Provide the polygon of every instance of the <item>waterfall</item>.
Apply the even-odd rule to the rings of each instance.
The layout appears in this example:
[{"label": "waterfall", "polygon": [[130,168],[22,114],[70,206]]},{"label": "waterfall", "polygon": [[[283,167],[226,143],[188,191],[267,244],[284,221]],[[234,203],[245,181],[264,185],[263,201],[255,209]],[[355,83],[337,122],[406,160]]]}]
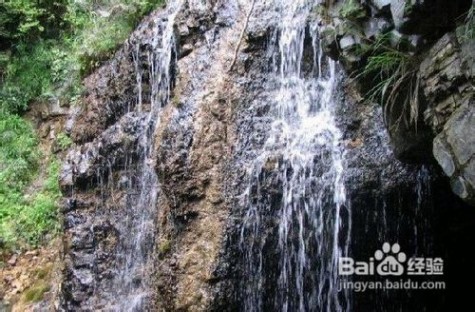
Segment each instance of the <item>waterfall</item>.
[{"label": "waterfall", "polygon": [[432,209],[425,208],[423,212],[424,206],[434,207],[432,204],[427,205],[426,201],[431,198],[431,194],[430,179],[431,181],[430,173],[426,166],[423,165],[417,172],[417,179],[415,188],[416,200],[414,223],[413,230],[415,254],[421,254],[420,248],[422,247],[424,254],[433,249],[432,242],[429,235],[423,235],[426,233],[432,233],[431,224],[432,219],[424,214],[430,213],[433,214]]},{"label": "waterfall", "polygon": [[[279,11],[279,23],[270,43],[269,51],[272,56],[272,64],[269,75],[276,77],[279,86],[274,93],[269,118],[268,136],[257,156],[247,168],[247,187],[241,198],[245,213],[240,235],[240,249],[245,259],[242,286],[242,298],[244,311],[262,311],[271,309],[277,311],[344,311],[349,309],[348,294],[338,292],[337,260],[340,255],[347,253],[350,229],[350,207],[347,203],[344,182],[344,152],[340,144],[342,137],[334,119],[335,101],[338,83],[336,63],[323,56],[318,37],[318,25],[309,25],[309,18],[318,1],[297,0],[292,1],[275,1],[272,9]],[[313,69],[308,72],[304,70],[304,59],[309,40],[313,43]]]},{"label": "waterfall", "polygon": [[[120,238],[118,250],[118,260],[116,266],[117,273],[113,281],[113,290],[117,292],[113,295],[112,311],[143,311],[148,305],[153,293],[153,287],[150,280],[153,270],[151,257],[154,246],[157,229],[157,201],[160,191],[160,187],[155,169],[154,142],[156,131],[160,124],[161,108],[169,102],[172,79],[171,74],[174,65],[175,47],[174,25],[176,16],[182,5],[182,0],[169,2],[167,9],[168,17],[161,19],[156,19],[153,31],[153,42],[144,49],[138,41],[135,46],[133,57],[136,73],[137,86],[135,112],[139,114],[144,114],[142,131],[136,153],[139,157],[136,170],[124,170],[132,173],[127,179],[128,183],[127,190],[128,195],[126,207],[126,217],[118,223],[118,227]],[[150,86],[150,93],[147,97],[142,94],[142,78],[145,74],[148,78]],[[145,64],[148,69],[147,73],[142,73],[141,62],[141,54],[146,56]],[[150,100],[147,111],[143,111],[145,98]]]}]

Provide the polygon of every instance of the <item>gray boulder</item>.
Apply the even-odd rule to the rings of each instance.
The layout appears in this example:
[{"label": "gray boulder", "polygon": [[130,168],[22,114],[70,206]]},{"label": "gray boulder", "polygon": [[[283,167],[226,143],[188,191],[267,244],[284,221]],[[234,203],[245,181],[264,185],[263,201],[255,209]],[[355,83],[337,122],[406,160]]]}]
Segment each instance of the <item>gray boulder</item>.
[{"label": "gray boulder", "polygon": [[451,183],[453,191],[460,197],[470,203],[475,204],[475,109],[474,100],[472,99],[457,109],[445,125],[443,131],[435,138],[433,146],[433,152],[436,159],[441,166],[447,176],[451,177]]}]

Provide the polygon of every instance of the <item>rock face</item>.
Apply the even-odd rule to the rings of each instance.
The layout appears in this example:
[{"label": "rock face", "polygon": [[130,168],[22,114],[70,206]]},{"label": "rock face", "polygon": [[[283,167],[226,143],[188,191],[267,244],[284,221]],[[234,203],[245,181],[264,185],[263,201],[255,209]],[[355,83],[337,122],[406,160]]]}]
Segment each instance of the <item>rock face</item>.
[{"label": "rock face", "polygon": [[474,203],[475,187],[475,135],[475,110],[473,100],[467,102],[455,111],[445,125],[444,128],[434,141],[434,155],[446,175],[450,177],[453,191],[460,197],[469,202]]},{"label": "rock face", "polygon": [[[228,128],[231,110],[238,95],[239,84],[229,82],[233,72],[229,71],[240,34],[240,26],[245,18],[233,4],[211,2],[198,5],[188,2],[180,8],[176,17],[170,66],[164,69],[170,74],[170,98],[164,98],[157,116],[152,116],[154,96],[161,97],[161,93],[153,92],[160,80],[156,77],[168,73],[156,72],[162,58],[153,56],[164,52],[155,45],[163,37],[170,12],[157,11],[144,21],[110,62],[88,77],[85,82],[87,90],[81,111],[71,117],[72,137],[77,145],[68,152],[63,168],[61,182],[63,192],[68,198],[64,205],[65,259],[62,305],[64,310],[115,309],[130,309],[138,299],[137,309],[178,310],[205,310],[212,299],[213,273],[221,247],[228,212],[224,198],[225,163],[230,150]],[[145,160],[151,164],[159,184],[150,194],[142,194],[144,172],[143,137],[152,130],[151,153]],[[128,252],[139,242],[144,244],[146,262],[140,268],[130,267]],[[133,210],[142,208],[141,201],[155,202],[148,197],[158,196],[155,207],[148,207],[153,214]],[[128,270],[132,280],[130,288],[121,293],[121,281],[128,281],[129,277],[120,277],[124,270]],[[128,231],[137,222],[143,222],[145,233]],[[158,119],[155,129],[148,129],[150,120]],[[127,298],[123,306],[116,297]],[[145,235],[146,239],[133,238],[134,235]]]},{"label": "rock face", "polygon": [[475,173],[473,160],[475,153],[474,147],[475,113],[475,94],[474,90],[475,74],[472,69],[474,65],[473,53],[465,54],[473,45],[474,39],[465,40],[454,33],[448,33],[437,42],[430,50],[420,69],[423,82],[422,86],[428,105],[424,113],[424,122],[431,126],[436,136],[433,145],[433,154],[447,176],[451,178],[452,188],[455,193],[465,200],[473,204],[475,195],[473,178]]},{"label": "rock face", "polygon": [[461,104],[464,100],[473,96],[473,79],[469,73],[468,68],[472,62],[463,60],[462,47],[459,42],[455,33],[448,33],[441,38],[429,51],[427,56],[422,63],[420,67],[420,71],[422,80],[422,88],[428,106],[424,114],[424,122],[432,127],[433,133],[439,133],[448,119]]},{"label": "rock face", "polygon": [[[127,310],[131,306],[116,304],[123,301],[139,310],[174,311],[243,311],[242,301],[247,295],[243,284],[246,261],[239,246],[247,207],[242,200],[249,182],[249,164],[258,156],[269,133],[272,107],[279,81],[268,74],[279,58],[269,49],[279,40],[276,31],[279,16],[268,2],[258,1],[239,5],[231,1],[190,1],[182,1],[173,16],[167,11],[157,11],[148,16],[110,61],[85,80],[86,92],[81,109],[72,115],[68,124],[75,144],[64,161],[61,184],[64,195],[64,265],[61,302],[62,310]],[[421,66],[421,93],[425,98],[419,117],[420,127],[407,127],[398,132],[387,131],[382,110],[376,103],[365,103],[355,85],[342,70],[338,69],[339,88],[333,95],[337,103],[336,122],[342,133],[345,162],[345,183],[352,208],[352,251],[361,256],[379,246],[380,240],[403,240],[411,251],[431,249],[431,237],[413,235],[414,229],[431,233],[425,216],[437,217],[433,210],[442,209],[447,201],[432,202],[425,187],[445,185],[434,167],[401,162],[397,156],[430,162],[432,138],[435,134],[434,155],[452,181],[453,190],[466,201],[473,201],[475,162],[473,155],[474,100],[464,100],[470,92],[468,68],[454,69],[453,64],[465,63],[462,46],[448,44],[455,37],[448,35],[430,49]],[[345,29],[342,22],[320,27],[319,34],[326,44],[321,48],[341,61],[342,69],[360,69],[366,58],[355,54],[355,48],[365,45],[366,36],[374,38],[382,31],[392,31],[405,40],[413,50],[418,49],[418,40],[405,24],[412,22],[393,8],[404,1],[367,1],[347,15],[365,26],[363,34]],[[267,161],[261,180],[264,193],[267,207],[283,199],[280,187],[284,182],[272,174],[280,155]],[[306,27],[301,71],[308,77],[316,73],[315,51],[320,47],[314,28]],[[268,246],[263,260],[270,275],[275,261],[271,246],[275,246],[278,229],[276,212],[270,208],[264,221],[268,228]],[[405,307],[425,309],[440,302],[442,296],[416,296]],[[264,286],[265,307],[271,307],[275,286],[270,278]],[[458,207],[464,206],[441,186],[435,189]],[[457,90],[461,102],[448,108],[442,105]],[[142,251],[144,264],[137,268],[129,262],[137,257],[131,251]],[[376,307],[359,296],[356,306],[366,310]],[[132,291],[118,291],[126,277]],[[424,8],[434,1],[417,1]],[[166,56],[170,56],[167,67],[161,65]],[[136,238],[137,221],[142,232]],[[162,42],[171,43],[168,51]],[[383,300],[375,294],[374,301]],[[321,154],[322,167],[326,158]]]}]

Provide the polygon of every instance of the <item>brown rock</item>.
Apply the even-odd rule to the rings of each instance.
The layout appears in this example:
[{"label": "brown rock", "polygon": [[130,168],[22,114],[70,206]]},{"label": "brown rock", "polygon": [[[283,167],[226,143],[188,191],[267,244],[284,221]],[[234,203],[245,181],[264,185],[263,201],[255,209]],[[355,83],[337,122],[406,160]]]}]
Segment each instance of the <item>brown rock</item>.
[{"label": "brown rock", "polygon": [[16,264],[17,260],[17,256],[15,255],[13,255],[7,262],[9,265],[14,266]]}]

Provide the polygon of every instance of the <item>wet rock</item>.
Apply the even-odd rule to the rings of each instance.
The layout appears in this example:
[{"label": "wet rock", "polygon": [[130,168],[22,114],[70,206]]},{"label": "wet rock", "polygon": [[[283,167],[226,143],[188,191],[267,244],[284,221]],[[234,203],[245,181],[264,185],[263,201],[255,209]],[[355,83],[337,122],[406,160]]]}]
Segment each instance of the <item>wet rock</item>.
[{"label": "wet rock", "polygon": [[461,105],[471,88],[467,77],[464,72],[461,50],[455,34],[449,33],[442,38],[430,49],[429,54],[421,64],[420,68],[422,88],[429,107],[424,111],[424,119],[426,124],[430,125],[435,133],[439,133],[447,120],[457,108]]},{"label": "wet rock", "polygon": [[79,282],[81,286],[88,287],[92,286],[93,281],[93,277],[91,272],[90,271],[90,270],[85,269],[81,269],[79,270],[75,270],[74,273],[74,278]]},{"label": "wet rock", "polygon": [[[206,266],[211,265],[218,248],[220,233],[223,227],[217,225],[222,219],[224,200],[218,190],[217,174],[210,174],[208,170],[218,170],[225,153],[225,127],[228,91],[223,102],[217,100],[201,105],[203,91],[224,92],[219,88],[223,70],[210,66],[222,62],[210,60],[210,53],[216,51],[215,60],[233,50],[229,45],[215,45],[215,41],[234,42],[240,34],[237,27],[231,36],[221,36],[217,24],[231,24],[223,15],[232,16],[238,12],[233,4],[219,3],[222,9],[213,13],[215,3],[205,2],[185,8],[179,14],[175,31],[178,55],[172,55],[173,60],[177,59],[181,66],[172,62],[169,74],[177,105],[169,105],[161,111],[163,122],[155,129],[151,129],[149,120],[160,116],[149,115],[153,78],[149,75],[161,60],[151,60],[150,56],[157,53],[163,31],[163,22],[169,18],[163,11],[156,11],[144,20],[110,61],[86,78],[86,94],[81,100],[83,105],[67,123],[76,146],[68,152],[61,173],[61,188],[68,197],[64,202],[65,265],[61,307],[67,310],[88,309],[102,309],[104,302],[113,302],[118,293],[114,281],[118,280],[116,266],[130,256],[124,251],[129,223],[137,222],[140,211],[133,211],[143,191],[137,186],[142,184],[145,150],[151,149],[152,157],[146,162],[152,167],[156,162],[162,170],[163,192],[160,191],[160,211],[165,212],[163,216],[153,216],[154,221],[143,222],[142,235],[153,237],[157,229],[156,223],[160,217],[166,235],[180,235],[179,241],[186,246],[200,245],[209,260],[195,263],[187,269],[189,274],[175,275],[183,260],[178,261],[170,275],[178,278],[162,281],[167,293],[186,298],[190,292],[202,292],[206,284],[205,280],[199,277]],[[142,288],[156,272],[146,272],[139,269],[130,284]],[[140,242],[139,248],[151,252],[155,249],[151,239]],[[148,303],[159,302],[165,307],[175,305],[172,299],[162,302],[148,297]],[[157,135],[148,146],[143,137],[155,131]],[[196,276],[192,290],[182,276]],[[194,304],[201,305],[210,298],[202,295]],[[174,85],[178,74],[181,81],[182,86]],[[193,107],[201,106],[204,110],[198,113]],[[139,107],[138,95],[141,90],[142,100]],[[173,115],[180,116],[177,121],[169,117]],[[199,240],[195,238],[206,235],[207,239]],[[180,99],[181,86],[185,95]],[[162,154],[161,147],[169,150]],[[150,204],[150,209],[159,209]]]},{"label": "wet rock", "polygon": [[186,36],[190,34],[190,32],[188,26],[186,24],[182,24],[178,26],[178,31],[181,37],[182,36]]},{"label": "wet rock", "polygon": [[319,36],[323,45],[323,49],[325,53],[331,57],[333,59],[338,59],[340,53],[337,38],[337,31],[333,25],[324,25],[320,30]]},{"label": "wet rock", "polygon": [[475,49],[475,38],[468,40],[465,34],[466,28],[460,26],[457,30],[457,36],[458,40],[461,45],[461,50],[462,68],[466,77],[468,77],[474,84],[475,76],[475,57],[473,52]]},{"label": "wet rock", "polygon": [[474,112],[473,72],[467,69],[473,67],[473,59],[465,56],[463,49],[454,33],[449,33],[442,38],[431,48],[429,55],[421,65],[421,73],[423,90],[429,104],[424,113],[424,121],[432,127],[433,132],[438,133],[433,145],[433,152],[436,159],[444,171],[451,179],[454,192],[468,202],[473,202],[474,193],[473,184],[468,181],[473,181],[473,167],[467,164],[473,157],[475,152],[474,125],[475,121]]},{"label": "wet rock", "polygon": [[77,268],[92,268],[94,264],[95,257],[94,254],[90,253],[85,253],[80,251],[78,252],[72,252],[71,255],[73,262],[74,267]]},{"label": "wet rock", "polygon": [[456,111],[445,125],[444,130],[448,142],[452,149],[458,164],[464,166],[471,157],[475,154],[475,102],[471,100],[468,104],[461,107]]},{"label": "wet rock", "polygon": [[366,38],[370,39],[374,39],[379,34],[388,32],[392,27],[393,26],[390,22],[383,18],[371,18],[363,24],[364,29],[363,30]]},{"label": "wet rock", "polygon": [[434,156],[438,162],[441,166],[445,174],[450,177],[454,174],[455,170],[455,166],[454,162],[452,158],[452,154],[449,151],[449,147],[443,142],[446,141],[440,138],[442,137],[438,137],[434,139],[433,145],[433,150]]},{"label": "wet rock", "polygon": [[468,189],[468,184],[463,177],[458,176],[460,177],[453,178],[451,182],[453,192],[457,195],[464,200],[468,200],[470,195],[470,191]]},{"label": "wet rock", "polygon": [[389,131],[391,139],[391,145],[397,158],[405,162],[412,163],[430,163],[432,157],[431,152],[433,135],[429,128],[421,122],[405,124],[404,122],[398,122],[392,119],[389,124]]},{"label": "wet rock", "polygon": [[396,27],[396,29],[400,29],[404,27],[404,23],[408,21],[406,17],[408,12],[407,12],[411,7],[412,6],[411,1],[413,0],[408,1],[404,0],[391,0],[390,8],[391,10],[393,20]]},{"label": "wet rock", "polygon": [[349,194],[356,200],[361,197],[364,197],[366,190],[379,193],[380,195],[398,188],[398,185],[402,185],[413,179],[411,166],[403,163],[397,159],[391,144],[391,140],[383,122],[382,112],[377,104],[365,105],[352,104],[355,100],[351,91],[355,87],[350,85],[342,95],[343,97],[339,100],[347,102],[343,106],[339,108],[338,119],[341,128],[344,129],[344,138],[352,142],[356,142],[353,148],[347,150],[346,160],[347,164],[347,170],[345,174]]},{"label": "wet rock", "polygon": [[463,174],[464,179],[468,182],[473,190],[475,190],[475,158],[471,160],[465,167]]},{"label": "wet rock", "polygon": [[77,184],[97,183],[97,172],[104,170],[110,170],[112,167],[122,163],[127,156],[126,150],[132,152],[131,157],[142,132],[144,116],[133,114],[126,114],[118,123],[111,126],[91,142],[75,147],[69,151],[60,174],[60,185],[64,192],[68,193],[72,185]]},{"label": "wet rock", "polygon": [[349,35],[340,39],[339,44],[341,49],[345,51],[346,50],[350,50],[348,49],[353,48],[360,43],[358,38],[354,36]]},{"label": "wet rock", "polygon": [[454,192],[469,203],[473,203],[475,196],[475,182],[474,178],[475,174],[475,146],[475,139],[473,133],[475,133],[475,107],[472,100],[457,109],[445,125],[443,131],[438,135],[434,141],[433,151],[436,159],[445,172],[451,179]]},{"label": "wet rock", "polygon": [[383,10],[389,8],[391,5],[392,0],[372,0],[371,3],[379,10]]},{"label": "wet rock", "polygon": [[185,44],[181,47],[180,52],[180,57],[184,57],[191,53],[193,50],[193,46],[190,44]]},{"label": "wet rock", "polygon": [[441,2],[426,0],[417,1],[415,0],[391,0],[391,13],[397,30],[405,34],[420,34],[432,39],[436,39],[444,34],[447,30],[455,28],[455,22],[459,16],[463,15],[469,8],[471,4],[471,0],[455,1],[447,1]]},{"label": "wet rock", "polygon": [[[330,30],[327,35],[323,30],[321,35],[326,51],[330,52],[333,44],[337,40],[339,48],[332,57],[339,60],[348,73],[359,73],[363,71],[366,60],[374,51],[367,55],[358,50],[371,49],[372,41],[388,33],[390,47],[408,55],[418,54],[424,56],[420,61],[417,78],[420,83],[418,120],[413,124],[405,116],[403,95],[400,95],[391,111],[385,116],[392,146],[397,158],[407,162],[421,162],[430,163],[433,156],[437,159],[446,174],[454,178],[463,176],[464,180],[459,181],[457,190],[467,190],[470,198],[470,183],[465,187],[466,176],[462,174],[473,153],[471,149],[464,146],[463,140],[468,140],[466,145],[474,146],[466,132],[473,131],[468,124],[474,122],[469,118],[465,119],[460,116],[471,114],[466,111],[459,113],[457,121],[464,124],[459,127],[452,126],[443,127],[463,105],[472,106],[475,61],[472,53],[474,42],[463,37],[463,26],[456,29],[455,21],[467,11],[472,3],[468,1],[436,3],[432,1],[381,0],[368,2],[371,8],[368,16],[359,20],[339,12],[332,22],[333,26],[326,26]],[[348,26],[348,20],[361,26],[362,34]],[[369,88],[363,81],[359,86],[363,90]],[[432,143],[433,138],[442,132],[443,134]],[[401,115],[408,120],[401,123]],[[409,84],[402,89],[409,89]],[[466,191],[459,191],[461,195]],[[330,7],[329,12],[334,12]]]},{"label": "wet rock", "polygon": [[83,227],[85,228],[78,228],[75,232],[73,238],[70,243],[73,250],[81,250],[92,249],[94,246],[94,238],[93,234],[88,227]]}]

